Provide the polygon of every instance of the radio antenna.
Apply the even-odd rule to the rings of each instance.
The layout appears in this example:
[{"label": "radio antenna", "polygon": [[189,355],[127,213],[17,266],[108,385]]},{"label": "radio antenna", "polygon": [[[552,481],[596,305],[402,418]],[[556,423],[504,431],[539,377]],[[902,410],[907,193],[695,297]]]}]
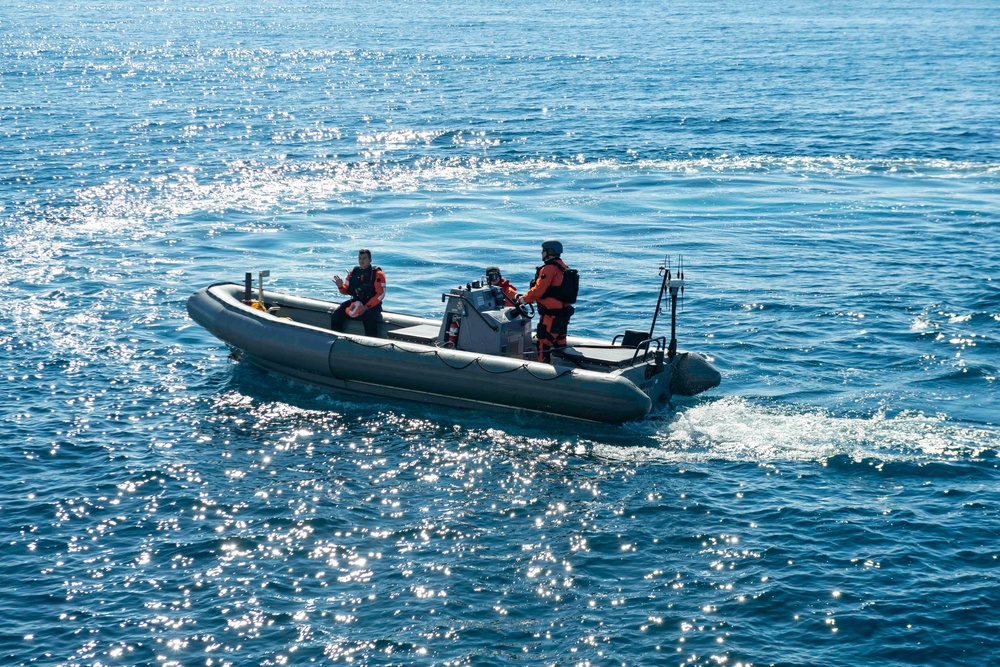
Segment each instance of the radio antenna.
[{"label": "radio antenna", "polygon": [[663,296],[671,279],[671,270],[669,262],[669,257],[665,256],[664,262],[659,267],[659,274],[662,278],[657,302],[649,332],[648,338],[652,340],[656,322],[661,310],[661,305]]},{"label": "radio antenna", "polygon": [[661,311],[662,300],[665,293],[669,294],[671,306],[671,331],[670,340],[667,352],[668,359],[672,360],[676,356],[677,344],[676,336],[677,306],[679,295],[683,295],[684,281],[683,256],[679,254],[676,277],[671,265],[669,256],[665,256],[664,262],[659,268],[659,274],[662,278],[656,307],[649,332],[649,339],[652,339],[657,319]]}]

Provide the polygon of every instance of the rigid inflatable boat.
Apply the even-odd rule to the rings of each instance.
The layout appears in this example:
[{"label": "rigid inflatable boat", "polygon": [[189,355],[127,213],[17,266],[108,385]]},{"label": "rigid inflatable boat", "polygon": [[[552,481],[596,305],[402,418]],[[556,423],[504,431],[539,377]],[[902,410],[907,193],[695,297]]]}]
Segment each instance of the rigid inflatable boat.
[{"label": "rigid inflatable boat", "polygon": [[[249,273],[244,284],[218,283],[199,290],[188,299],[187,310],[192,319],[229,346],[236,356],[265,370],[336,391],[495,411],[521,410],[614,424],[642,418],[658,403],[675,394],[690,396],[719,385],[721,376],[710,363],[696,353],[676,351],[676,337],[652,337],[652,331],[627,331],[608,342],[569,336],[567,347],[554,349],[551,364],[537,362],[530,310],[506,306],[500,289],[476,281],[441,295],[446,305],[444,315],[437,320],[384,310],[377,337],[366,337],[361,321],[349,319],[343,333],[331,330],[331,318],[339,303],[264,290],[263,279],[269,272],[261,272],[259,287],[254,291]],[[677,292],[683,281],[669,279],[668,271],[659,299],[668,289],[672,303],[671,332],[675,332]]]}]

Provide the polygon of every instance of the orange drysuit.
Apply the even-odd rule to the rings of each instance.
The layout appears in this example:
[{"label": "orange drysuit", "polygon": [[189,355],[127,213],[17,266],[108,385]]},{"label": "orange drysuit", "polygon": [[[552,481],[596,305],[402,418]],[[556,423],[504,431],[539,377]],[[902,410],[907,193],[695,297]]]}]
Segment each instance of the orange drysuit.
[{"label": "orange drysuit", "polygon": [[568,267],[561,259],[555,258],[547,261],[537,269],[529,290],[522,296],[525,303],[535,303],[540,317],[536,332],[538,351],[538,361],[551,363],[551,350],[555,347],[564,347],[567,343],[566,338],[569,320],[574,310],[572,306],[552,296],[549,289],[559,287],[563,281],[563,273]]},{"label": "orange drysuit", "polygon": [[489,283],[493,286],[499,287],[504,294],[506,302],[510,305],[517,306],[517,301],[518,293],[515,287],[506,278],[502,278],[497,284]]}]

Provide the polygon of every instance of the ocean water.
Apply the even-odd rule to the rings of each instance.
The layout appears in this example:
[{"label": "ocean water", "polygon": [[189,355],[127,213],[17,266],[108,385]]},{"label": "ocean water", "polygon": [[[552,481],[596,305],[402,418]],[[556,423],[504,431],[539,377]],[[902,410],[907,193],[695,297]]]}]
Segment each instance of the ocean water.
[{"label": "ocean water", "polygon": [[[1000,105],[1000,7],[994,2],[639,2],[186,2],[182,0],[45,3],[5,0],[0,7],[0,540],[0,663],[7,665],[826,665],[984,665],[1000,660]],[[332,275],[352,265],[358,246],[370,247],[389,279],[388,308],[436,317],[442,291],[476,278],[492,263],[521,288],[532,277],[540,240],[555,236],[583,281],[573,332],[603,337],[648,323],[656,300],[658,263],[683,256],[687,281],[679,329],[680,347],[705,353],[724,374],[719,389],[663,406],[641,422],[612,427],[332,395],[231,362],[226,347],[186,318],[185,301],[200,286],[268,268],[275,290],[333,297]]]}]

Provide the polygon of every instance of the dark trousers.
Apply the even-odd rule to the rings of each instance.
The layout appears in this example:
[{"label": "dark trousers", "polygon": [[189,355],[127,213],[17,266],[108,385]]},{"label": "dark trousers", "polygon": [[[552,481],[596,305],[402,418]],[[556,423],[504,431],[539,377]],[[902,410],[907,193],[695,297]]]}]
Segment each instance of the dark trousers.
[{"label": "dark trousers", "polygon": [[545,363],[551,363],[551,352],[553,348],[565,347],[567,343],[567,332],[569,317],[562,315],[545,314],[540,316],[538,325],[536,329],[536,336],[538,351],[538,361]]},{"label": "dark trousers", "polygon": [[[360,318],[364,326],[366,336],[373,337],[378,337],[378,326],[382,319],[382,307],[380,305],[373,308],[369,308]],[[348,317],[346,310],[354,300],[349,300],[342,303],[332,315],[331,329],[335,331],[343,331],[344,322]]]}]

